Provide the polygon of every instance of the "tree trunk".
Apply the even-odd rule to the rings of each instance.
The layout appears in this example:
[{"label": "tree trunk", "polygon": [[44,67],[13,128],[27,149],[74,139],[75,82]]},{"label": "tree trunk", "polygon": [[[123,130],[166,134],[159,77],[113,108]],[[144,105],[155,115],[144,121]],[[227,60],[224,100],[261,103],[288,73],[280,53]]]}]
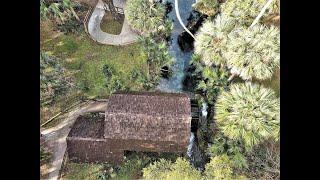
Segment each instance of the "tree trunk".
[{"label": "tree trunk", "polygon": [[71,8],[71,11],[74,17],[80,22],[81,22],[80,18],[78,16],[74,10],[75,9]]},{"label": "tree trunk", "polygon": [[236,75],[237,74],[233,74],[229,77],[228,82],[230,82]]}]

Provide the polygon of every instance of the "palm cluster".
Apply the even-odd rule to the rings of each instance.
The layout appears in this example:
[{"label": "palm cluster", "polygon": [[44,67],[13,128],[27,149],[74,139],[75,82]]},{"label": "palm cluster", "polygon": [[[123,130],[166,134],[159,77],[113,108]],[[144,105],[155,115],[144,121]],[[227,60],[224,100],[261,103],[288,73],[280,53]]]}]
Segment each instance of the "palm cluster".
[{"label": "palm cluster", "polygon": [[[266,4],[267,0],[227,0],[226,2],[221,4],[221,13],[226,16],[234,18],[241,24],[243,25],[250,26],[250,25],[257,16],[265,4]],[[270,6],[267,9],[264,15],[264,17],[279,13],[280,0],[274,0]]]},{"label": "palm cluster", "polygon": [[219,15],[214,21],[206,21],[200,29],[198,33],[196,34],[196,38],[194,44],[195,50],[195,54],[200,55],[201,59],[204,64],[208,66],[225,64],[226,60],[223,56],[223,52],[226,51],[226,46],[228,42],[228,35],[234,28],[235,24],[232,18],[227,18],[229,17]]},{"label": "palm cluster", "polygon": [[140,40],[144,54],[147,56],[148,72],[149,77],[153,83],[157,82],[159,80],[160,76],[161,70],[164,66],[168,66],[169,68],[172,63],[172,58],[168,51],[167,45],[165,41],[164,40],[158,41],[156,41],[152,35],[145,35],[147,36],[142,36],[141,35]]},{"label": "palm cluster", "polygon": [[227,65],[227,67],[231,69],[231,73],[237,75],[246,80],[254,78],[264,80],[272,77],[272,75],[276,67],[279,67],[280,63],[280,36],[279,29],[274,26],[269,27],[259,24],[249,29],[242,26],[235,26],[234,23],[235,23],[234,19],[222,15],[217,17],[214,21],[209,21],[205,22],[199,32],[196,36],[195,45],[195,53],[201,57],[201,61],[207,66],[213,66],[211,65],[222,66]]},{"label": "palm cluster", "polygon": [[231,68],[231,72],[240,76],[241,78],[246,80],[251,79],[254,77],[261,80],[267,79],[271,78],[275,69],[280,66],[280,34],[278,29],[273,26],[269,27],[259,24],[250,29],[244,28],[240,28],[236,30],[229,34],[228,42],[226,46],[227,52],[226,50],[224,54],[227,61],[228,67]]},{"label": "palm cluster", "polygon": [[165,8],[163,4],[148,0],[128,0],[127,4],[125,8],[125,13],[127,17],[129,25],[134,29],[141,33],[146,33],[153,32],[159,29],[164,28],[165,28],[165,23],[164,19],[165,13]]},{"label": "palm cluster", "polygon": [[235,140],[239,140],[243,142],[246,149],[251,149],[252,147],[269,138],[273,138],[278,139],[279,135],[280,117],[279,113],[280,107],[280,102],[273,91],[260,85],[256,85],[248,82],[246,83],[230,85],[230,91],[225,91],[219,96],[215,105],[215,116],[218,127],[228,138]]}]

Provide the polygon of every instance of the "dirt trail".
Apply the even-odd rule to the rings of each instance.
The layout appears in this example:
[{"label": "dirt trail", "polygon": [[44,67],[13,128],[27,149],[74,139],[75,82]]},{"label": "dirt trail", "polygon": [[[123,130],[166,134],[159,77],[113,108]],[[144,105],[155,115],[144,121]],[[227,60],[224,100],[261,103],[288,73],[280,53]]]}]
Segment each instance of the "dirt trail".
[{"label": "dirt trail", "polygon": [[51,167],[49,170],[48,179],[53,180],[54,178],[54,180],[58,179],[63,159],[66,149],[67,144],[66,143],[66,138],[70,130],[71,125],[72,125],[78,116],[87,112],[90,112],[105,111],[107,103],[107,99],[102,101],[92,101],[83,105],[83,104],[66,114],[66,118],[60,123],[56,126],[51,128],[45,129],[41,131],[47,144],[52,152]]}]

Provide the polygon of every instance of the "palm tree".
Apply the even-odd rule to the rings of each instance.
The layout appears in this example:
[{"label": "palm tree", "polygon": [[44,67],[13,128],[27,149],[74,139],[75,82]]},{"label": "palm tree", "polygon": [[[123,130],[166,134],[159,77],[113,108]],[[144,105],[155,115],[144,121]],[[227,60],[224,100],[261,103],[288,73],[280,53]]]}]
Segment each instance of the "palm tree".
[{"label": "palm tree", "polygon": [[124,10],[128,20],[129,25],[140,33],[145,34],[151,32],[157,31],[157,30],[165,27],[165,23],[164,19],[165,13],[165,8],[163,4],[148,0],[128,0],[126,4],[125,10]]},{"label": "palm tree", "polygon": [[148,77],[157,81],[161,72],[161,71],[164,66],[168,66],[169,67],[172,63],[172,58],[169,53],[168,50],[166,43],[164,40],[162,40],[156,41],[150,34],[145,36],[140,36],[139,40],[140,40],[142,47],[143,51],[147,57],[147,63],[148,67],[147,71]]},{"label": "palm tree", "polygon": [[[226,2],[221,4],[221,13],[226,16],[234,18],[238,21],[237,22],[248,27],[250,26],[253,21],[257,16],[267,1],[268,0],[227,0]],[[264,18],[275,14],[279,14],[280,0],[274,0],[270,6],[267,9],[263,17]]]},{"label": "palm tree", "polygon": [[228,86],[228,80],[227,82],[229,72],[224,68],[219,68],[213,67],[215,68],[208,67],[204,67],[202,73],[202,79],[199,83],[197,87],[197,89],[202,90],[203,92],[206,96],[209,103],[209,104],[213,104],[216,100],[217,97],[222,90]]},{"label": "palm tree", "polygon": [[40,14],[42,18],[46,19],[50,13],[55,19],[59,20],[62,22],[66,21],[67,18],[73,16],[79,21],[81,21],[80,20],[73,8],[74,4],[69,0],[55,0],[57,1],[49,0],[40,0]]},{"label": "palm tree", "polygon": [[230,18],[223,16],[219,15],[213,22],[211,21],[206,21],[200,29],[196,36],[194,44],[195,50],[195,54],[198,54],[200,56],[203,63],[208,66],[215,65],[219,66],[219,65],[223,66],[226,62],[226,59],[224,58],[222,53],[227,49],[225,49],[227,42],[228,44],[228,36],[227,36],[233,29],[235,25],[234,21]]},{"label": "palm tree", "polygon": [[197,2],[192,5],[195,9],[196,10],[200,12],[209,16],[213,16],[218,13],[219,9],[219,4],[220,4],[218,0],[198,0]]},{"label": "palm tree", "polygon": [[263,80],[271,78],[275,69],[280,66],[280,34],[279,29],[273,26],[269,27],[262,25],[258,24],[251,28],[240,28],[236,29],[231,33],[229,35],[228,42],[226,45],[226,50],[223,54],[227,60],[227,64],[230,69],[232,74],[239,75],[242,79],[246,80],[250,80],[254,77],[260,80]]},{"label": "palm tree", "polygon": [[269,138],[274,138],[278,140],[280,132],[280,117],[279,113],[280,101],[272,90],[264,87],[260,85],[256,85],[249,82],[242,84],[234,84],[230,86],[230,91],[225,91],[220,94],[215,105],[215,117],[217,126],[225,136],[233,140],[238,140],[243,143],[246,150],[249,151],[256,145]]}]

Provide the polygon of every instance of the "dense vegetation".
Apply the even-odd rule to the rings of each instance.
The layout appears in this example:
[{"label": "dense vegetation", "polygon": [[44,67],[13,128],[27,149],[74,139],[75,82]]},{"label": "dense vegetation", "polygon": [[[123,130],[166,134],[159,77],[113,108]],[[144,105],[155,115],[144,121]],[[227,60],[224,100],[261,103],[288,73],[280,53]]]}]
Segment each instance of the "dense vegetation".
[{"label": "dense vegetation", "polygon": [[213,22],[209,21],[205,22],[196,37],[195,46],[195,53],[201,56],[201,59],[206,66],[210,66],[213,64],[217,66],[226,66],[231,69],[231,73],[238,75],[245,80],[255,78],[263,80],[264,79],[268,79],[272,77],[274,70],[280,66],[280,34],[278,29],[273,26],[269,27],[259,24],[249,29],[243,26],[235,27],[235,22],[232,18],[224,16],[218,16]]},{"label": "dense vegetation", "polygon": [[163,67],[170,67],[172,61],[168,51],[166,39],[170,36],[170,33],[173,27],[172,22],[166,21],[166,12],[164,4],[160,3],[156,1],[144,0],[130,0],[127,4],[125,11],[128,18],[128,21],[132,28],[136,30],[142,34],[140,40],[144,54],[147,59],[147,76],[145,80],[145,87],[149,89],[156,86],[159,81],[161,73],[164,71]]},{"label": "dense vegetation", "polygon": [[[195,53],[190,63],[194,70],[191,74],[197,82],[194,91],[201,93],[200,100],[209,104],[208,128],[213,123],[214,128],[210,130],[202,127],[198,129],[200,143],[207,153],[209,159],[204,171],[199,174],[194,172],[194,167],[182,168],[186,179],[243,179],[250,178],[259,179],[263,178],[272,179],[279,179],[280,175],[279,151],[280,123],[280,117],[279,84],[272,81],[279,82],[279,78],[280,60],[280,34],[277,23],[265,22],[270,16],[279,15],[279,1],[274,1],[265,13],[260,22],[253,27],[249,27],[267,1],[251,0],[240,1],[234,0],[223,2],[209,1],[198,1],[194,6],[198,11],[209,16],[197,33],[194,45]],[[172,164],[182,164],[178,162],[172,163],[162,160],[144,169],[144,177],[151,179],[158,176],[162,179],[171,179],[166,175],[175,171]]]},{"label": "dense vegetation", "polygon": [[219,0],[197,0],[199,1],[195,1],[197,2],[193,4],[194,9],[200,12],[209,16],[213,16],[217,14],[219,11],[219,7],[220,5]]},{"label": "dense vegetation", "polygon": [[259,85],[255,85],[249,82],[244,84],[232,84],[229,91],[223,91],[219,96],[215,105],[215,117],[217,125],[221,130],[224,135],[233,140],[240,141],[242,142],[245,148],[250,150],[251,148],[267,139],[271,138],[278,139],[280,131],[280,116],[279,112],[280,108],[280,102],[271,89],[265,88]]},{"label": "dense vegetation", "polygon": [[[141,43],[137,43],[120,48],[115,46],[101,45],[94,42],[85,32],[83,26],[73,31],[66,31],[70,28],[68,22],[69,20],[73,21],[74,16],[66,16],[65,23],[61,24],[59,19],[55,18],[50,12],[45,19],[44,16],[40,22],[41,33],[40,34],[40,49],[41,53],[40,58],[41,67],[40,71],[41,87],[41,123],[46,121],[61,111],[77,102],[87,98],[107,98],[113,92],[117,90],[143,90],[154,86],[149,82],[147,71],[148,69],[147,56],[144,51]],[[80,20],[84,19],[88,7],[82,4],[77,4],[74,9],[79,16]],[[64,8],[60,8],[60,12],[65,13]],[[56,124],[52,122],[47,125],[49,126]],[[116,25],[117,23],[110,22],[111,25]]]},{"label": "dense vegetation", "polygon": [[153,32],[160,31],[165,29],[165,8],[163,4],[155,2],[156,1],[150,0],[128,0],[127,5],[125,9],[125,14],[126,14],[128,18],[128,22],[131,27],[141,33],[148,33]]},{"label": "dense vegetation", "polygon": [[[238,23],[242,25],[250,26],[250,25],[260,12],[263,7],[266,3],[268,1],[262,0],[227,0],[226,2],[221,4],[221,13],[226,16],[231,17],[237,20]],[[280,12],[280,0],[273,0],[272,4],[269,6],[264,14],[263,18],[267,18],[269,16],[274,15],[278,15]]]},{"label": "dense vegetation", "polygon": [[72,88],[73,84],[73,79],[66,74],[66,70],[62,66],[58,59],[47,54],[42,52],[40,52],[40,101],[43,103],[47,103],[47,104],[51,103],[56,100],[59,96],[63,96],[64,95]]},{"label": "dense vegetation", "polygon": [[[104,179],[108,178],[121,179],[132,179],[136,178],[155,179],[280,179],[280,150],[279,146],[280,126],[279,76],[280,72],[280,31],[277,23],[267,22],[270,17],[279,16],[279,0],[274,0],[256,26],[249,27],[266,2],[265,0],[228,0],[224,2],[213,0],[200,0],[193,6],[197,11],[209,16],[197,32],[194,47],[194,54],[189,64],[194,68],[192,75],[196,81],[194,89],[200,102],[207,102],[209,111],[207,125],[201,125],[197,133],[202,148],[205,153],[207,160],[204,171],[200,171],[191,165],[186,158],[152,158],[156,155],[148,156],[129,156],[121,167],[112,166],[108,164],[82,164],[68,163],[64,170],[63,177],[70,179]],[[172,29],[172,23],[166,20],[166,10],[164,5],[156,1],[150,0],[128,0],[125,12],[131,27],[142,35],[139,42],[119,48],[114,46],[100,45],[90,39],[79,22],[85,17],[78,14],[84,14],[86,7],[76,6],[68,0],[56,1],[50,1],[40,0],[41,24],[41,43],[40,66],[41,92],[41,111],[50,115],[41,117],[45,120],[54,114],[46,112],[54,109],[61,99],[66,103],[66,97],[80,92],[87,98],[95,97],[106,98],[116,90],[128,90],[133,91],[151,90],[156,86],[165,67],[170,67],[171,61],[167,46],[167,39]],[[114,26],[119,30],[119,22],[109,22],[107,26]]]}]

